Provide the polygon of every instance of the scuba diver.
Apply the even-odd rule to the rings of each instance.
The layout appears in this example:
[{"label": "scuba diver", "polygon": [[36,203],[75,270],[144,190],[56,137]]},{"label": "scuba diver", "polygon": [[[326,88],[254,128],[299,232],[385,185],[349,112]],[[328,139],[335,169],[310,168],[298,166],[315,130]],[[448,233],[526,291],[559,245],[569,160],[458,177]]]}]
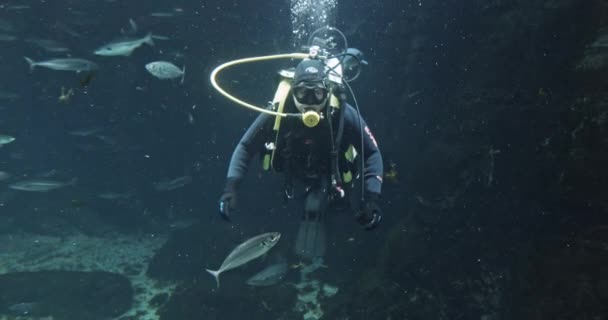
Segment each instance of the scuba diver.
[{"label": "scuba diver", "polygon": [[[256,154],[261,156],[264,169],[282,173],[285,179],[284,186],[286,200],[293,198],[296,183],[304,189],[304,213],[296,238],[295,253],[302,258],[311,259],[324,256],[326,247],[324,217],[327,211],[335,206],[349,206],[356,209],[355,220],[367,230],[374,229],[382,219],[382,211],[379,204],[383,173],[383,163],[381,154],[375,139],[358,110],[346,102],[346,90],[343,82],[332,80],[332,74],[336,66],[330,64],[328,59],[323,60],[311,56],[302,60],[293,71],[279,74],[285,77],[283,95],[275,94],[275,101],[267,109],[276,110],[280,104],[280,112],[303,115],[302,119],[295,117],[280,117],[262,112],[246,131],[233,152],[228,169],[225,187],[219,201],[219,213],[223,219],[230,221],[232,213],[237,209],[238,190],[251,160]],[[354,182],[360,174],[361,178],[361,197],[356,205],[350,203]],[[309,114],[314,119],[308,123],[305,119]]]}]

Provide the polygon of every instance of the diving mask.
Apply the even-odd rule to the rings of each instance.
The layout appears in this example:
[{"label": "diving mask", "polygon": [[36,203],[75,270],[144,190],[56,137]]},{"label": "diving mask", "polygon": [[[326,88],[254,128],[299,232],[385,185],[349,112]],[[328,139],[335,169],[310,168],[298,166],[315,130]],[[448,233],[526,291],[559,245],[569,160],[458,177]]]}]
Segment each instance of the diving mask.
[{"label": "diving mask", "polygon": [[328,90],[322,82],[311,84],[307,84],[303,83],[297,85],[292,88],[292,94],[294,99],[295,105],[298,110],[303,113],[309,111],[321,112],[325,106],[328,99],[329,94]]}]

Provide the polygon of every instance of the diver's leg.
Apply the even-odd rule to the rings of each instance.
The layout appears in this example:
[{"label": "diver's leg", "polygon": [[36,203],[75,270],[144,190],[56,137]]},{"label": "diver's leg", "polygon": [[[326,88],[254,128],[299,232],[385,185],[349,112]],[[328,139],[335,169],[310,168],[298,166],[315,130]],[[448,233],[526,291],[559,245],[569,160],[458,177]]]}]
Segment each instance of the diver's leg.
[{"label": "diver's leg", "polygon": [[328,185],[324,178],[321,181],[310,188],[306,196],[304,203],[304,217],[300,224],[296,241],[296,254],[302,258],[311,259],[324,256],[326,249],[326,240],[324,218],[328,205]]}]

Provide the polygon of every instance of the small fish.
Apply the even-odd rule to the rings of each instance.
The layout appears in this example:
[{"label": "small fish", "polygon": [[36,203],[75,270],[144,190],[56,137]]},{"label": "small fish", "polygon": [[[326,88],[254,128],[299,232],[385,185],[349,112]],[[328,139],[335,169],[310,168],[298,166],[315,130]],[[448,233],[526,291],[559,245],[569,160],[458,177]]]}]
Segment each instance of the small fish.
[{"label": "small fish", "polygon": [[181,77],[181,83],[185,82],[184,81],[185,71],[185,66],[181,70],[176,66],[170,62],[162,61],[154,61],[156,62],[151,62],[145,65],[146,70],[151,74],[156,77],[160,79],[173,79]]},{"label": "small fish", "polygon": [[95,134],[96,139],[97,138],[107,145],[111,145],[112,146],[117,144],[116,140],[110,136],[98,134]]},{"label": "small fish", "polygon": [[253,286],[268,286],[276,284],[281,281],[284,277],[288,269],[288,264],[285,261],[277,263],[268,266],[247,280],[246,284]]},{"label": "small fish", "polygon": [[8,135],[0,134],[0,147],[1,147],[6,144],[12,143],[16,139],[12,136]]},{"label": "small fish", "polygon": [[14,100],[18,98],[18,95],[12,92],[4,91],[0,91],[0,100]]},{"label": "small fish", "polygon": [[67,182],[53,180],[35,179],[20,181],[10,185],[9,188],[16,190],[22,191],[37,192],[46,192],[67,186],[76,184],[77,179],[75,178]]},{"label": "small fish", "polygon": [[10,5],[5,8],[8,10],[14,10],[16,11],[21,10],[30,9],[30,5]]},{"label": "small fish", "polygon": [[153,12],[148,15],[152,17],[163,18],[167,18],[174,17],[176,14],[173,12]]},{"label": "small fish", "polygon": [[79,33],[78,33],[68,26],[60,22],[58,22],[51,26],[51,28],[60,30],[61,31],[73,37],[78,38],[82,38],[83,36]]},{"label": "small fish", "polygon": [[218,270],[214,271],[215,270],[205,269],[215,278],[218,289],[220,286],[220,281],[219,277],[221,273],[238,267],[261,256],[270,250],[275,245],[276,245],[281,236],[281,234],[277,232],[269,232],[251,238],[242,243],[232,250],[232,252],[227,256]]},{"label": "small fish", "polygon": [[154,188],[158,191],[168,191],[180,188],[192,182],[192,177],[190,176],[182,176],[177,178],[170,180],[163,181],[154,183]]},{"label": "small fish", "polygon": [[35,302],[20,302],[22,303],[17,303],[12,305],[8,307],[8,309],[11,313],[16,315],[23,316],[31,314],[31,313],[36,311],[40,307],[39,303]]},{"label": "small fish", "polygon": [[131,18],[129,18],[129,27],[127,28],[121,28],[121,33],[125,35],[133,35],[137,33],[138,28],[136,22]]},{"label": "small fish", "polygon": [[104,56],[130,56],[133,51],[145,43],[151,46],[154,46],[153,37],[151,33],[148,33],[145,37],[138,39],[122,40],[111,42],[101,47],[94,51],[94,54]]},{"label": "small fish", "polygon": [[11,175],[10,173],[4,171],[0,171],[0,181],[5,181],[9,179],[10,179]]},{"label": "small fish", "polygon": [[99,194],[98,193],[97,197],[106,200],[124,200],[129,199],[132,197],[131,194],[125,193],[110,192],[107,192]]},{"label": "small fish", "polygon": [[102,128],[98,127],[93,127],[89,128],[86,128],[74,130],[69,132],[69,134],[75,136],[86,137],[91,135],[96,134],[102,130]]},{"label": "small fish", "polygon": [[31,59],[27,57],[24,57],[28,63],[31,71],[33,71],[36,66],[38,66],[60,71],[73,71],[77,72],[88,71],[94,70],[98,68],[97,64],[91,61],[84,59],[74,58],[70,58],[52,59],[44,61],[36,62]]},{"label": "small fish", "polygon": [[6,34],[0,34],[0,41],[4,41],[8,42],[9,41],[13,41],[17,39],[17,37],[12,35]]}]

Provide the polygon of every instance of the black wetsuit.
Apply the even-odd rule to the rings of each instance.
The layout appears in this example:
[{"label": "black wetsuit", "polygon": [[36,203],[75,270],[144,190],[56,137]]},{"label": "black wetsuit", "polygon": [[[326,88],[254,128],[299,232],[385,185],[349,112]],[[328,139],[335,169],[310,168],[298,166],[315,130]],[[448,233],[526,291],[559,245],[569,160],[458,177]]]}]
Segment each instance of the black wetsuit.
[{"label": "black wetsuit", "polygon": [[[327,120],[323,120],[314,128],[306,127],[299,118],[282,118],[273,164],[273,168],[277,171],[285,173],[288,177],[303,182],[306,186],[308,191],[305,203],[305,215],[310,216],[321,216],[327,208],[331,173],[331,146],[330,133]],[[361,157],[361,127],[363,131],[364,154],[365,158],[363,178],[365,182],[365,193],[380,194],[383,174],[383,164],[382,157],[374,137],[363,119],[359,122],[356,110],[347,103],[344,115],[344,124],[343,135],[338,152],[341,172],[346,164],[344,155],[350,144],[354,147]],[[238,183],[244,177],[251,159],[258,154],[267,152],[266,143],[275,141],[276,133],[273,129],[275,117],[267,114],[260,114],[246,132],[238,144],[233,153],[228,171],[227,178]],[[334,132],[338,126],[338,117],[332,115]],[[293,108],[293,103],[289,97],[286,103],[286,111]]]}]

